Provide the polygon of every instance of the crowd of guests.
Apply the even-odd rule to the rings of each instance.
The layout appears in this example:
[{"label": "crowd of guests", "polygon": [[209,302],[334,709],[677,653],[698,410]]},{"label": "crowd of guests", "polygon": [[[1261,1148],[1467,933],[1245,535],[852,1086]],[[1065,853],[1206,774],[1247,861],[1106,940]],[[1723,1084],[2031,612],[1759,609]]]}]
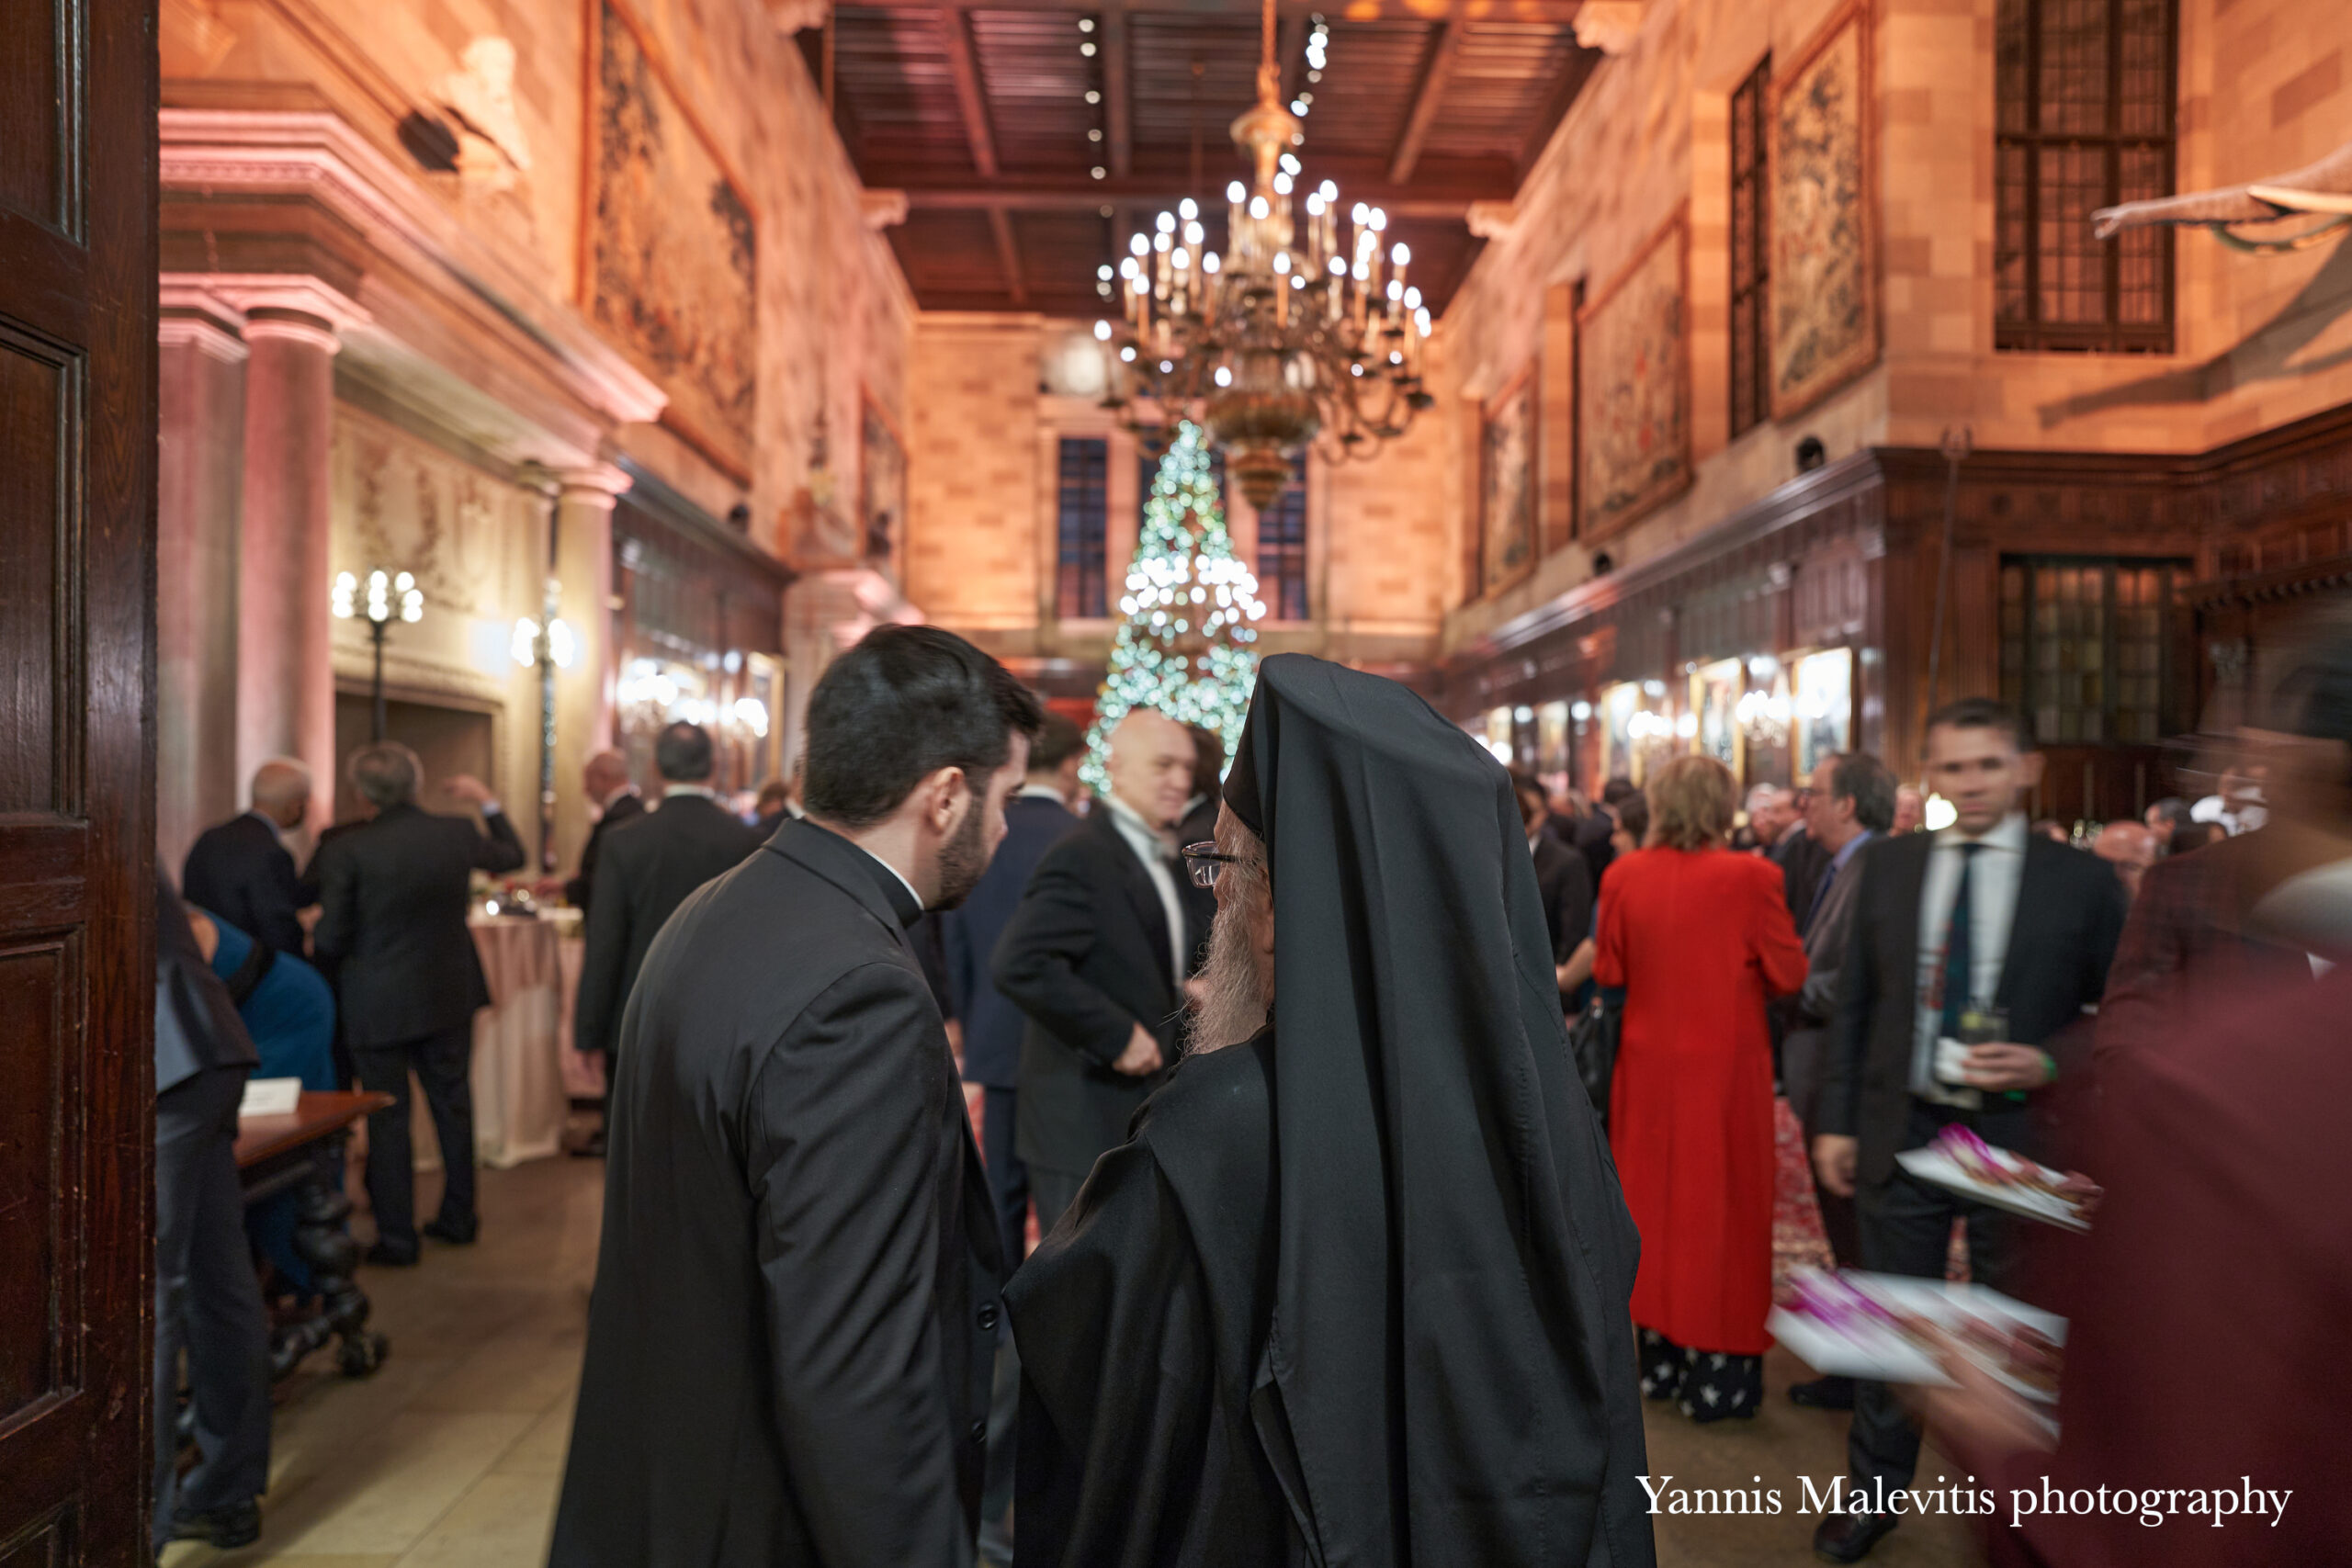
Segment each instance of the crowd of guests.
[{"label": "crowd of guests", "polygon": [[[2178,1474],[2184,1450],[2120,1415],[2215,1304],[2173,1278],[2171,1334],[2127,1331],[2114,1280],[2185,1257],[2179,1236],[2058,1279],[2016,1219],[1914,1179],[1894,1159],[1950,1127],[2107,1179],[2159,1166],[2109,1115],[2111,1082],[2160,1107],[2192,1079],[2158,1073],[2185,1008],[2215,991],[2287,1001],[2267,1062],[2225,1087],[2247,1101],[2335,1069],[2303,1050],[2326,1014],[2301,999],[2352,942],[2352,673],[2321,660],[2281,733],[2209,798],[2105,827],[2087,854],[2025,813],[2041,761],[2023,718],[1984,698],[1950,704],[1926,724],[1925,795],[1866,752],[1825,756],[1796,788],[1739,789],[1721,761],[1685,755],[1587,798],[1509,774],[1404,688],[1312,659],[1269,660],[1238,744],[1139,708],[1110,730],[1102,794],[1083,788],[1081,732],[952,635],[893,627],[836,661],[813,694],[802,761],[746,821],[714,795],[708,735],[673,724],[654,748],[661,799],[641,800],[617,753],[590,759],[582,784],[598,819],[564,895],[586,913],[574,1043],[604,1056],[609,1089],[605,1235],[552,1563],[989,1561],[1081,1565],[1432,1560],[1476,1538],[1487,1562],[1649,1562],[1640,1399],[1703,1424],[1757,1415],[1771,1295],[1776,1097],[1801,1125],[1827,1246],[1838,1265],[1940,1280],[1957,1224],[1972,1278],[2110,1331],[2069,1376],[2068,1452],[1980,1378],[1926,1403],[1940,1438],[1988,1471],[2128,1454]],[[231,1236],[220,1186],[245,1072],[382,1089],[366,1167],[379,1265],[474,1240],[469,1029],[486,995],[465,924],[469,877],[521,865],[521,844],[479,783],[445,784],[483,824],[419,810],[422,771],[403,747],[374,746],[349,764],[368,820],[330,831],[299,875],[283,844],[311,796],[296,763],[257,773],[252,810],[198,840],[159,959],[159,1402],[187,1350],[199,1463],[181,1477],[158,1437],[158,1536],[249,1540],[266,1464],[266,1312],[225,1249],[259,1248],[279,1290],[305,1288],[280,1216],[257,1208]],[[1912,1482],[1923,1405],[1885,1384],[1824,1376],[1789,1390],[1801,1406],[1850,1412],[1849,1477],[1872,1498]],[[407,1084],[422,1083],[448,1172],[435,1218],[413,1224]],[[2279,1249],[2247,1267],[2299,1309],[2345,1284],[2345,1269]],[[1900,1519],[1866,1508],[1821,1519],[1817,1553],[1859,1562]],[[1566,1023],[1607,1018],[1617,1050],[1595,1100],[1569,1053]],[[2096,1531],[2057,1531],[2039,1562],[2120,1562]],[[2234,1366],[2301,1417],[2278,1352]],[[2227,1377],[2189,1396],[2224,1421],[2246,1416]],[[2312,1179],[2335,1168],[2308,1143],[2291,1152]],[[164,1078],[164,1013],[185,1061]]]}]

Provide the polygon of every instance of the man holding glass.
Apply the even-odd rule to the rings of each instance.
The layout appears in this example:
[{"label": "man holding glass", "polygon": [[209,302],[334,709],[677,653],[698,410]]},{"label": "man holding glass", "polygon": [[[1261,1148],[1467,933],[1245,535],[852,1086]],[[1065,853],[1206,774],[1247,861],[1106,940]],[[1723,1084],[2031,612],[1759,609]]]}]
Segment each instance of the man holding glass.
[{"label": "man holding glass", "polygon": [[[1838,1010],[1830,1028],[1813,1153],[1820,1184],[1832,1194],[1858,1199],[1862,1266],[1872,1270],[1940,1280],[1953,1218],[1966,1220],[1972,1278],[1997,1289],[2010,1289],[2017,1262],[2010,1220],[1953,1193],[1916,1180],[1895,1165],[1896,1152],[1927,1145],[1947,1125],[1962,1124],[1994,1145],[2036,1154],[2034,1103],[2059,1077],[2063,1060],[2088,1061],[2084,1010],[2098,1005],[2127,910],[2121,886],[2109,867],[2087,853],[2031,835],[2019,801],[2040,778],[2042,761],[2021,717],[1990,699],[1966,698],[1940,709],[1928,720],[1928,784],[1954,807],[1955,821],[1939,832],[1886,838],[1863,851],[1854,892],[1854,944],[1841,972]],[[1907,1486],[1917,1463],[1920,1434],[1884,1383],[1860,1383],[1848,1448],[1853,1483],[1863,1491]],[[1860,1562],[1897,1523],[1894,1513],[1829,1514],[1815,1533],[1815,1550],[1833,1562]]]}]

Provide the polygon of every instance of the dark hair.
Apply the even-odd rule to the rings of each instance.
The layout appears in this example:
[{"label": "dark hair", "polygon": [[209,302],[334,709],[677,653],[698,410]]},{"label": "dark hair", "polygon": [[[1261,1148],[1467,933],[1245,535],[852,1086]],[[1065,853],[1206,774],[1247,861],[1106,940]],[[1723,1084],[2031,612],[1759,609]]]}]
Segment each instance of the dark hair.
[{"label": "dark hair", "polygon": [[1619,826],[1629,834],[1639,848],[1646,838],[1650,823],[1650,811],[1646,797],[1639,790],[1630,790],[1612,803]]},{"label": "dark hair", "polygon": [[2006,734],[2021,755],[2038,749],[2030,725],[2022,714],[1989,697],[1964,697],[1940,706],[1929,715],[1922,732],[1923,737],[1939,728],[1996,729]]},{"label": "dark hair", "polygon": [[1193,787],[1194,795],[1218,795],[1227,760],[1225,742],[1217,732],[1196,724],[1185,726],[1195,748]]},{"label": "dark hair", "polygon": [[699,725],[682,721],[669,724],[660,731],[655,743],[655,764],[662,779],[674,783],[698,783],[711,777],[715,768],[713,747],[709,734]]},{"label": "dark hair", "polygon": [[1072,756],[1084,748],[1084,733],[1079,726],[1063,715],[1046,710],[1032,740],[1027,765],[1029,773],[1047,773],[1057,771]]},{"label": "dark hair", "polygon": [[2192,852],[2209,846],[2220,838],[2227,836],[2225,828],[2218,822],[2185,821],[2174,828],[2166,848],[2167,856],[2177,856]]},{"label": "dark hair", "polygon": [[754,808],[755,814],[763,817],[783,808],[789,797],[789,786],[783,778],[772,777],[761,786],[756,797]]},{"label": "dark hair", "polygon": [[976,792],[1009,760],[1012,733],[1035,734],[1043,717],[1037,699],[996,660],[955,634],[925,626],[888,626],[876,629],[830,665],[812,691],[806,721],[804,805],[813,817],[851,829],[871,826],[894,813],[922,780],[942,768],[960,768]]},{"label": "dark hair", "polygon": [[1874,756],[1865,751],[1844,754],[1834,760],[1830,774],[1831,798],[1846,798],[1854,801],[1857,823],[1874,832],[1888,832],[1893,827],[1898,782],[1891,771]]},{"label": "dark hair", "polygon": [[1547,793],[1538,778],[1523,771],[1514,769],[1508,771],[1515,799],[1521,804],[1522,811],[1525,798],[1532,795],[1549,813],[1549,801]]},{"label": "dark hair", "polygon": [[1622,801],[1639,793],[1636,786],[1627,777],[1616,776],[1607,781],[1600,795],[1603,805],[1614,807]]},{"label": "dark hair", "polygon": [[2192,807],[2187,800],[2177,796],[2167,796],[2153,804],[2150,809],[2157,813],[2177,831],[2192,821]]}]

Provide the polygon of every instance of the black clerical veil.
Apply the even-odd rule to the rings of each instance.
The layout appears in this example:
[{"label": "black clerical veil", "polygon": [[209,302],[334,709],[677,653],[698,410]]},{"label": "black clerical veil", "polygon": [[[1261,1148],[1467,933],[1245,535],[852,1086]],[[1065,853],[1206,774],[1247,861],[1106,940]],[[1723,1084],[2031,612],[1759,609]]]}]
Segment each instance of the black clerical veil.
[{"label": "black clerical veil", "polygon": [[1645,1457],[1627,1305],[1639,1249],[1609,1155],[1567,1059],[1550,946],[1521,820],[1504,769],[1405,686],[1306,656],[1281,655],[1264,661],[1225,800],[1266,844],[1275,907],[1274,1121],[1279,1215],[1273,1308],[1259,1373],[1277,1387],[1315,1542],[1326,1566],[1648,1563],[1654,1557],[1638,1481]]}]

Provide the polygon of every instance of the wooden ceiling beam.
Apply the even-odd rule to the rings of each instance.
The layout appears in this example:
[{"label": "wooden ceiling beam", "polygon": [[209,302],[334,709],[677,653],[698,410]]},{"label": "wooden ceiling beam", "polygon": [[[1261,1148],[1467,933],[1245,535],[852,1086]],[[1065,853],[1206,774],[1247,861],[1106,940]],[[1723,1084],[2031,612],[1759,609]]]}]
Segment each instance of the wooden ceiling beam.
[{"label": "wooden ceiling beam", "polygon": [[[1303,15],[1320,8],[1334,24],[1385,20],[1530,22],[1569,25],[1578,13],[1582,0],[1277,0],[1282,9]],[[1106,11],[1105,0],[859,0],[858,10],[931,12],[941,10],[1004,10],[1099,16]],[[1257,17],[1261,12],[1260,0],[1155,0],[1148,7],[1154,18],[1214,17]]]},{"label": "wooden ceiling beam", "polygon": [[1000,207],[989,209],[988,215],[1001,265],[1006,277],[1009,298],[1015,307],[1024,306],[1028,301],[1028,293],[1022,259],[1009,209]]},{"label": "wooden ceiling beam", "polygon": [[1133,123],[1129,78],[1130,61],[1127,19],[1123,4],[1105,5],[1100,23],[1103,89],[1103,116],[1109,150],[1108,165],[1113,177],[1123,179],[1130,175],[1132,165]]},{"label": "wooden ceiling beam", "polygon": [[979,79],[968,14],[960,6],[952,6],[936,9],[938,24],[944,36],[957,101],[975,171],[983,178],[995,178],[1000,171],[984,91]]},{"label": "wooden ceiling beam", "polygon": [[1459,22],[1442,22],[1437,25],[1430,46],[1410,114],[1397,142],[1388,171],[1390,183],[1400,186],[1409,183],[1425,141],[1449,85],[1461,46],[1465,26]]}]

